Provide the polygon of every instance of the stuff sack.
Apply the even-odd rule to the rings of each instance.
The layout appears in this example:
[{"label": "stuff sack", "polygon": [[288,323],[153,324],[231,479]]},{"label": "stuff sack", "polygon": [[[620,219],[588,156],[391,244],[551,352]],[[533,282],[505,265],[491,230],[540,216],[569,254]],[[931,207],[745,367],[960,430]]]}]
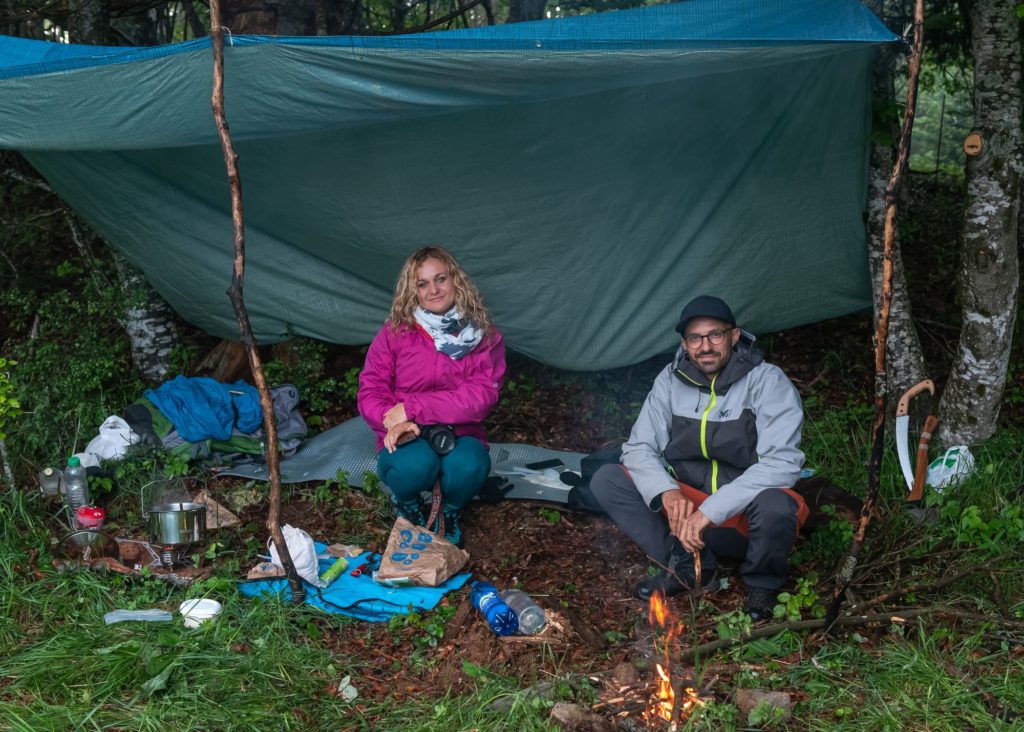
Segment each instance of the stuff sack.
[{"label": "stuff sack", "polygon": [[[319,588],[325,587],[326,583],[319,579],[319,564],[314,541],[306,531],[286,524],[282,529],[283,536],[296,571],[303,580]],[[272,563],[279,566],[283,566],[280,556],[272,539],[267,539]]]},{"label": "stuff sack", "polygon": [[938,490],[961,481],[968,477],[974,472],[975,462],[971,453],[967,446],[961,445],[948,448],[941,456],[929,463],[927,473],[926,484]]},{"label": "stuff sack", "polygon": [[469,554],[442,537],[412,523],[405,518],[399,517],[392,529],[379,569],[374,576],[375,580],[384,584],[399,586],[405,584],[433,587],[438,586],[457,573],[468,562]]}]

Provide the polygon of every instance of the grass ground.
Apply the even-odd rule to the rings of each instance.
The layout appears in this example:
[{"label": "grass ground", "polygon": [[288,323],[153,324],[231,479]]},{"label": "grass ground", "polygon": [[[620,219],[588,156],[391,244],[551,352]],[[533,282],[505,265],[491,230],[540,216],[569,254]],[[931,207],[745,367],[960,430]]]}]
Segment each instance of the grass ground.
[{"label": "grass ground", "polygon": [[[9,491],[0,496],[0,728],[19,730],[81,729],[176,730],[386,729],[393,730],[552,729],[546,717],[553,700],[564,698],[587,704],[604,697],[601,683],[585,681],[586,674],[632,656],[635,639],[628,623],[607,631],[611,644],[582,668],[568,651],[539,647],[514,667],[499,652],[481,660],[461,660],[463,684],[436,684],[447,639],[462,630],[453,626],[453,608],[371,629],[353,621],[271,601],[254,603],[237,596],[228,570],[182,591],[152,578],[139,580],[88,571],[57,571],[51,562],[58,548],[47,514],[31,494]],[[1024,543],[1024,432],[1005,429],[978,454],[978,471],[970,481],[930,500],[940,516],[934,527],[914,524],[903,515],[897,466],[885,464],[884,499],[849,600],[863,604],[894,587],[912,588],[864,611],[933,608],[927,614],[902,622],[856,626],[821,639],[788,630],[703,657],[695,667],[701,684],[719,677],[712,703],[688,722],[688,729],[941,730],[1024,728],[1024,577],[1021,560]],[[811,464],[830,474],[838,485],[854,489],[863,481],[863,410],[811,410],[806,441]],[[849,540],[849,524],[837,519],[805,540],[796,554],[799,574],[819,573],[822,581],[801,591],[809,603],[795,615],[809,618],[828,592],[831,566]],[[177,623],[103,623],[102,614],[116,607],[176,607],[184,598],[212,595],[226,604],[220,621],[190,631]],[[792,721],[782,722],[763,709],[748,720],[734,705],[733,691],[741,686],[788,691],[796,701]],[[683,604],[679,613],[696,630],[683,645],[743,630],[736,613],[706,605],[691,615]],[[397,663],[383,670],[363,650],[367,644],[382,645]],[[529,691],[536,683],[563,680],[538,697]],[[977,568],[950,585],[928,587],[973,566]],[[380,678],[392,679],[391,690],[380,691]],[[352,700],[345,695],[347,684],[360,693]]]}]

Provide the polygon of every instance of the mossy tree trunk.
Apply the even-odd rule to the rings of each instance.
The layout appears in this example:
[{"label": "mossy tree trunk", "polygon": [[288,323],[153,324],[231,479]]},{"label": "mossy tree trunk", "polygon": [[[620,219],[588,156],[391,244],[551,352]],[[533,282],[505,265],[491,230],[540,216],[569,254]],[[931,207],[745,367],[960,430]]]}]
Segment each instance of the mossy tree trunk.
[{"label": "mossy tree trunk", "polygon": [[975,0],[970,9],[972,44],[975,67],[974,109],[975,131],[980,135],[981,151],[967,157],[967,204],[959,276],[962,322],[959,344],[940,406],[942,425],[938,438],[945,444],[975,444],[993,435],[1004,390],[1017,306],[1019,279],[1017,236],[1022,170],[1021,52],[1018,19],[1015,14],[1016,0]]}]

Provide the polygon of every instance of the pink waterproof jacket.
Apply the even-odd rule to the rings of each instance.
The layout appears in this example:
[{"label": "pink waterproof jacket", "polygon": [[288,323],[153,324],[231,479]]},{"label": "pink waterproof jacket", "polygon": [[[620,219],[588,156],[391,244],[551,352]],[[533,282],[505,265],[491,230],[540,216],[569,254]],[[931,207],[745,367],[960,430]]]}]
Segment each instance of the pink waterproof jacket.
[{"label": "pink waterproof jacket", "polygon": [[361,415],[376,433],[378,451],[387,432],[383,425],[383,414],[400,402],[404,403],[407,417],[418,425],[441,424],[452,425],[458,436],[472,436],[486,443],[486,434],[482,422],[497,402],[506,366],[503,338],[496,328],[469,354],[457,361],[437,351],[432,339],[419,327],[400,326],[397,333],[385,324],[370,345],[359,380],[358,408]]}]

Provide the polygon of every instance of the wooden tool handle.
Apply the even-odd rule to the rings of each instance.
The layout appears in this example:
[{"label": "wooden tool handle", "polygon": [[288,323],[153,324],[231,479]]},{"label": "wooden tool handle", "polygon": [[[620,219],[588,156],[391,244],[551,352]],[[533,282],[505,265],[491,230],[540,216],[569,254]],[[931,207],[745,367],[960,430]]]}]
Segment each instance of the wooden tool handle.
[{"label": "wooden tool handle", "polygon": [[927,390],[933,397],[935,392],[934,384],[930,379],[926,379],[913,386],[905,392],[899,400],[897,405],[896,416],[906,416],[909,412],[909,404],[911,399],[917,394]]},{"label": "wooden tool handle", "polygon": [[923,491],[927,474],[929,445],[933,434],[939,425],[939,420],[935,416],[929,415],[926,419],[924,426],[920,435],[917,452],[914,479],[908,501],[920,501],[923,496]]}]

